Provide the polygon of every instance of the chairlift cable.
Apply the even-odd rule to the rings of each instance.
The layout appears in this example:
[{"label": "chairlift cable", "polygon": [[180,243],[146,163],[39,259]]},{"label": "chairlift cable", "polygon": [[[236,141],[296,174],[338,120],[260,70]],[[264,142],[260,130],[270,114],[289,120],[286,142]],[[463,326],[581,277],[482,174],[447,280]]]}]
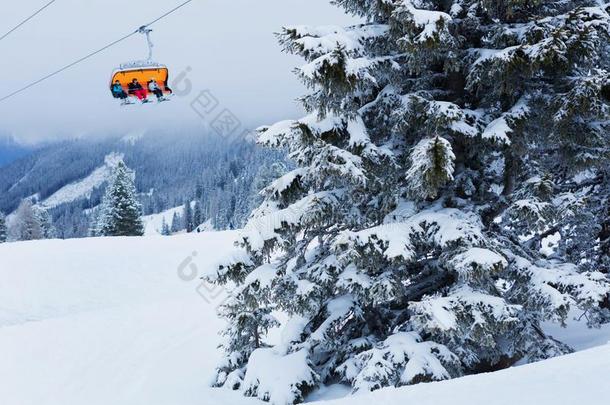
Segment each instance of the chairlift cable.
[{"label": "chairlift cable", "polygon": [[0,41],[4,39],[19,28],[25,24],[37,15],[47,8],[53,4],[57,0],[51,0],[46,4],[35,12],[6,33],[0,37]]},{"label": "chairlift cable", "polygon": [[188,0],[184,2],[156,19],[128,34],[95,51],[94,51],[63,67],[9,94],[1,98],[0,99],[0,103],[46,80],[61,73],[62,72],[94,56],[140,32],[140,30],[151,25],[152,25],[183,7],[194,0]]},{"label": "chairlift cable", "polygon": [[162,15],[156,19],[140,27],[138,30],[142,28],[150,26],[178,10],[183,7],[192,2],[194,0],[188,0],[183,3],[177,6],[171,10]]},{"label": "chairlift cable", "polygon": [[137,31],[129,34],[99,49],[69,64],[21,88],[1,98],[0,97],[0,102],[4,101],[52,77],[78,64],[83,61],[90,58],[95,55],[123,41],[137,33]]}]

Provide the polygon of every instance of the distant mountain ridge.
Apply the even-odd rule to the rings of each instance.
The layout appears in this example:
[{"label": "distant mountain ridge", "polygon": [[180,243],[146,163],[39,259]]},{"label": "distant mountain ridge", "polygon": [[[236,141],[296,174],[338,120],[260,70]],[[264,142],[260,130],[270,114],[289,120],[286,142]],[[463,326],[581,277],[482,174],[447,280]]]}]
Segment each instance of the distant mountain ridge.
[{"label": "distant mountain ridge", "polygon": [[36,147],[22,144],[18,142],[11,136],[4,136],[0,135],[0,168],[13,162],[27,155],[36,149]]},{"label": "distant mountain ridge", "polygon": [[0,169],[0,211],[8,214],[14,211],[22,199],[31,198],[50,211],[60,237],[86,237],[96,207],[100,202],[107,180],[112,172],[113,162],[123,160],[136,174],[136,184],[144,215],[151,215],[182,205],[186,201],[201,200],[204,220],[209,221],[218,229],[233,228],[242,225],[249,213],[256,198],[255,180],[263,168],[283,159],[280,154],[262,149],[250,142],[231,142],[215,135],[201,135],[189,134],[176,136],[148,133],[99,138],[67,140],[45,146],[11,162]]}]

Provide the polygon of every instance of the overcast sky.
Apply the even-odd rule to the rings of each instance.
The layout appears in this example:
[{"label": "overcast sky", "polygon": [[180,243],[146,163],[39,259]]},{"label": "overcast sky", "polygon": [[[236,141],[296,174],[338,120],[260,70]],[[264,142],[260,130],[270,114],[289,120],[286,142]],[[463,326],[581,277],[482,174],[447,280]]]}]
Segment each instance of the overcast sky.
[{"label": "overcast sky", "polygon": [[[108,84],[112,69],[121,63],[147,57],[147,48],[143,36],[135,36],[19,95],[0,104],[0,133],[11,134],[20,139],[30,141],[48,140],[63,136],[69,137],[152,129],[171,132],[175,129],[203,127],[201,119],[190,107],[191,102],[201,90],[209,89],[224,107],[234,112],[245,125],[252,126],[289,118],[297,118],[302,112],[295,99],[306,91],[291,72],[302,60],[282,53],[273,34],[286,25],[307,24],[315,25],[346,24],[354,21],[325,0],[196,0],[191,4],[154,25],[155,59],[169,66],[174,77],[188,67],[192,69],[188,77],[194,89],[190,96],[178,97],[167,103],[120,107],[109,93]],[[179,4],[182,0],[59,0],[21,28],[0,42],[0,92],[2,96],[117,39]],[[6,1],[0,14],[0,35],[49,0]]]}]

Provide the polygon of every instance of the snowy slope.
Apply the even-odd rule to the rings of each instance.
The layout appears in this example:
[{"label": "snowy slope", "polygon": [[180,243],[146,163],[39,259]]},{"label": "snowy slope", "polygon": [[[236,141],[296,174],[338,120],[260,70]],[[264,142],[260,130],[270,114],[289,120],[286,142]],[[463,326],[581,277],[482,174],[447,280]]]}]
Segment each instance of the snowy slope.
[{"label": "snowy slope", "polygon": [[161,234],[163,221],[164,220],[169,227],[171,227],[174,214],[182,215],[185,206],[180,206],[178,207],[174,207],[159,213],[145,216],[142,217],[142,222],[143,220],[145,230],[144,234],[148,236],[149,235],[157,235]]},{"label": "snowy slope", "polygon": [[[235,234],[231,231],[166,237],[82,239],[78,240],[25,242],[0,245],[0,404],[15,405],[141,405],[190,404],[223,405],[262,404],[256,400],[242,397],[236,392],[208,388],[207,383],[219,356],[216,347],[219,342],[217,332],[222,326],[215,313],[215,306],[222,301],[223,293],[201,285],[194,275],[230,249]],[[610,387],[607,382],[610,371],[610,344],[568,356],[499,372],[438,383],[386,390],[325,403],[334,405],[385,404],[520,404],[555,405],[581,403],[604,403],[599,399],[610,396]],[[576,327],[569,331],[556,330],[575,341],[583,348],[610,341],[610,329],[588,332]],[[331,398],[345,394],[343,387],[332,387],[314,395],[312,399]],[[595,337],[586,344],[582,334]]]},{"label": "snowy slope", "polygon": [[530,404],[545,405],[606,404],[610,396],[610,344],[604,346],[538,363],[487,374],[466,377],[448,381],[419,385],[397,389],[386,389],[371,393],[353,396],[349,401],[344,399],[325,402],[325,405],[415,404],[420,405],[438,405],[442,404],[459,405],[487,404],[500,405]]},{"label": "snowy slope", "polygon": [[104,165],[99,167],[86,177],[80,180],[67,185],[57,191],[42,202],[41,205],[46,208],[53,208],[65,203],[71,202],[81,198],[89,198],[94,189],[99,187],[110,178],[117,164],[123,160],[123,154],[113,153],[105,157]]},{"label": "snowy slope", "polygon": [[250,403],[235,393],[207,389],[206,379],[218,358],[215,348],[219,340],[217,332],[221,325],[215,314],[213,294],[203,290],[203,298],[197,291],[198,281],[186,282],[178,276],[178,268],[197,252],[193,265],[202,266],[214,258],[210,253],[221,254],[231,248],[232,233],[215,233],[198,236],[98,239],[29,242],[0,245],[0,349],[0,403],[9,405],[52,404],[72,405],[119,404],[194,404],[209,403]]},{"label": "snowy slope", "polygon": [[[184,206],[177,206],[179,207],[174,207],[159,213],[141,217],[144,224],[144,236],[159,235],[162,233],[163,220],[171,228],[174,214],[182,215],[184,211]],[[197,232],[205,232],[215,230],[210,219],[196,228]],[[196,203],[194,200],[191,204],[191,208],[194,209]]]}]

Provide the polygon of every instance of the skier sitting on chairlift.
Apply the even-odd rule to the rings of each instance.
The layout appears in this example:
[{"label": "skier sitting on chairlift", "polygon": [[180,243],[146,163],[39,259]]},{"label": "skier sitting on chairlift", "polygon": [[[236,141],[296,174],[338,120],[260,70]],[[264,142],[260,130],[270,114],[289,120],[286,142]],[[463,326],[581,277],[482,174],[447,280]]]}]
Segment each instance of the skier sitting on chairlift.
[{"label": "skier sitting on chairlift", "polygon": [[164,101],[163,92],[154,78],[150,78],[152,79],[148,82],[148,88],[150,92],[154,94],[157,98],[158,101]]},{"label": "skier sitting on chairlift", "polygon": [[115,98],[118,98],[123,100],[127,98],[128,97],[119,81],[120,80],[116,80],[114,84],[112,86],[112,93]]},{"label": "skier sitting on chairlift", "polygon": [[141,101],[145,102],[147,97],[147,92],[138,81],[135,77],[128,87],[129,93],[134,95]]}]

